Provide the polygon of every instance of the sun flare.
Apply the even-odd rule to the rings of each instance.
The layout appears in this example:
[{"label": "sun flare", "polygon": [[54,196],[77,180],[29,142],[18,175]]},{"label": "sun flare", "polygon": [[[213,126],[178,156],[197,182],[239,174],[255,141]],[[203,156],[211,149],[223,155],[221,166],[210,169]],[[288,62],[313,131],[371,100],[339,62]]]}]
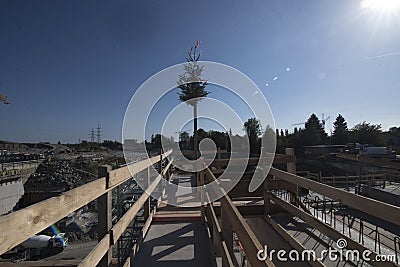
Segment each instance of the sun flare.
[{"label": "sun flare", "polygon": [[370,9],[382,11],[388,12],[387,11],[391,12],[394,11],[399,11],[400,9],[400,0],[361,0],[360,4],[361,8],[366,9]]}]

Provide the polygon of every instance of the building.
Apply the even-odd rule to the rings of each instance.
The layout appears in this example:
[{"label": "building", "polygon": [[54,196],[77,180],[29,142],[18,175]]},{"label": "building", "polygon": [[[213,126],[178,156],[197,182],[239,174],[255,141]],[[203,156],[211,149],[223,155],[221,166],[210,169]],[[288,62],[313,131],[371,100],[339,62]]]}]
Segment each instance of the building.
[{"label": "building", "polygon": [[346,145],[316,145],[314,146],[305,146],[305,154],[312,155],[320,156],[321,155],[326,155],[332,153],[339,153],[344,152]]}]

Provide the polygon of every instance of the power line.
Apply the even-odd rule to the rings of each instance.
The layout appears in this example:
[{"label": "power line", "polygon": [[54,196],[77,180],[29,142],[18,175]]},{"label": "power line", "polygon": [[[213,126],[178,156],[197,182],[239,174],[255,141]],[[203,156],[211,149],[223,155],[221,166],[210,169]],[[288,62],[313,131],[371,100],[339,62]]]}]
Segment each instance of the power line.
[{"label": "power line", "polygon": [[99,124],[98,123],[97,132],[97,143],[100,144],[101,142],[101,133],[102,131]]},{"label": "power line", "polygon": [[90,142],[93,143],[95,139],[95,132],[93,128],[92,128],[89,134],[90,138]]}]

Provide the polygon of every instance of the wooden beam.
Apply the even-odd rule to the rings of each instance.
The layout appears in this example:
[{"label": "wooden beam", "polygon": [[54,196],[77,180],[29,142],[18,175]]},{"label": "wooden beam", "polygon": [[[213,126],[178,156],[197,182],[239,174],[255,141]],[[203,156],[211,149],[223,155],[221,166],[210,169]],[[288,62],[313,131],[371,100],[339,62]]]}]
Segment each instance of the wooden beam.
[{"label": "wooden beam", "polygon": [[[238,201],[234,201],[234,205],[238,208],[239,211],[242,216],[263,215],[264,206],[262,201],[259,203],[253,204],[249,204],[241,203]],[[213,204],[214,210],[217,215],[217,216],[221,214],[221,210],[220,203],[218,202],[213,202]]]},{"label": "wooden beam", "polygon": [[[205,161],[212,162],[210,166],[208,167],[227,167],[228,163],[232,166],[244,166],[242,165],[250,166],[254,166],[258,164],[260,160],[259,158],[232,158],[228,159],[220,159],[206,160],[205,158]],[[264,160],[268,160],[268,159],[272,161],[272,164],[294,163],[296,160],[294,155],[277,155],[274,157],[270,156],[264,157]]]},{"label": "wooden beam", "polygon": [[161,179],[161,175],[158,175],[156,179],[153,182],[139,198],[122,217],[113,227],[112,229],[112,233],[113,243],[111,244],[116,244],[117,241],[122,234],[129,225],[136,215],[138,211],[139,211],[156,187],[157,186]]},{"label": "wooden beam", "polygon": [[131,258],[129,257],[128,257],[125,262],[123,266],[124,267],[130,267]]},{"label": "wooden beam", "polygon": [[[222,208],[224,209],[228,217],[238,238],[242,245],[248,259],[252,266],[276,266],[268,257],[265,261],[260,261],[257,257],[257,252],[264,249],[252,230],[245,220],[241,215],[238,210],[233,204],[229,197],[226,196],[220,199],[223,204]],[[226,209],[223,208],[225,205]]]},{"label": "wooden beam", "polygon": [[[287,172],[289,173],[296,174],[296,167],[295,160],[293,161],[287,162]],[[286,156],[287,156],[295,158],[294,149],[292,148],[286,148],[285,150]]]},{"label": "wooden beam", "polygon": [[[143,215],[146,222],[148,218],[149,218],[151,209],[151,202],[150,204],[151,199],[149,198],[146,199],[144,206],[144,211]],[[150,167],[147,167],[147,168],[144,174],[143,175],[145,180],[144,184],[145,188],[148,188],[150,185],[151,184],[150,179],[151,178]]]},{"label": "wooden beam", "polygon": [[[221,202],[221,225],[220,223],[221,229],[222,239],[225,241],[230,257],[233,258],[235,257],[233,249],[234,244],[233,241],[233,230],[232,226],[230,222],[229,214],[227,212],[228,207],[225,206],[229,204],[225,202]],[[222,266],[224,267],[228,265],[228,262],[227,262],[223,260],[222,262]]]},{"label": "wooden beam", "polygon": [[271,168],[270,173],[278,178],[294,184],[298,186],[302,187],[321,194],[329,198],[340,202],[351,207],[372,215],[397,225],[400,225],[400,207],[399,207],[362,196],[358,195],[327,185],[323,184],[292,174],[273,168]]},{"label": "wooden beam", "polygon": [[[361,256],[361,254],[368,249],[357,242],[335,230],[328,225],[323,223],[313,216],[301,210],[295,206],[281,199],[273,194],[271,194],[271,200],[286,210],[293,215],[298,217],[302,220],[315,228],[329,237],[334,240],[343,239],[347,240],[347,247],[345,248],[355,249],[359,251]],[[374,266],[397,266],[393,263],[387,262],[376,262],[372,261],[368,263]],[[370,258],[373,259],[378,255],[371,250]]]},{"label": "wooden beam", "polygon": [[103,257],[109,250],[110,246],[110,241],[111,239],[110,234],[106,234],[102,240],[96,245],[82,261],[78,266],[81,267],[92,267],[97,265]]},{"label": "wooden beam", "polygon": [[172,158],[168,163],[165,168],[162,172],[162,176],[165,176],[166,175],[174,160]]},{"label": "wooden beam", "polygon": [[[118,169],[113,170],[109,172],[109,187],[111,188],[116,186],[131,178],[134,174],[138,173],[160,161],[160,155],[147,159],[131,164],[128,165]],[[164,158],[168,156],[172,153],[172,150],[170,150],[161,155]]]},{"label": "wooden beam", "polygon": [[[112,225],[112,190],[109,190],[97,199],[98,227],[98,241],[101,242],[103,238],[107,235],[111,229]],[[107,253],[103,256],[97,267],[106,267],[110,265],[112,258],[112,252],[110,248]],[[103,166],[98,166],[98,174],[99,178],[106,176],[107,178],[112,166],[107,165]],[[110,240],[110,238],[107,239]]]},{"label": "wooden beam", "polygon": [[[292,247],[301,253],[303,251],[307,249],[293,237],[280,225],[274,221],[271,217],[272,216],[266,215],[268,216],[265,216],[266,221],[278,232],[280,236],[284,238]],[[312,267],[323,267],[325,266],[322,262],[318,260],[318,256],[317,258],[314,258],[314,260],[308,261]]]},{"label": "wooden beam", "polygon": [[[207,212],[208,210],[210,220],[211,220],[213,231],[212,230],[213,236],[213,242],[214,248],[217,252],[221,252],[222,262],[227,266],[231,267],[235,266],[231,255],[227,245],[225,241],[222,236],[222,231],[215,212],[211,203],[207,206]],[[218,245],[218,247],[215,246]]]},{"label": "wooden beam", "polygon": [[12,213],[0,217],[0,255],[26,240],[32,236],[40,232],[56,222],[67,216],[74,211],[89,203],[108,191],[106,188],[106,178],[104,177],[66,192],[57,197],[53,197]]},{"label": "wooden beam", "polygon": [[[220,199],[222,209],[225,213],[236,234],[243,247],[248,259],[252,266],[276,266],[268,257],[265,261],[260,261],[257,257],[257,252],[264,249],[247,223],[224,190],[221,187],[220,189],[225,195]],[[205,170],[209,176],[211,181],[215,181],[218,182],[214,175],[208,167]]]}]

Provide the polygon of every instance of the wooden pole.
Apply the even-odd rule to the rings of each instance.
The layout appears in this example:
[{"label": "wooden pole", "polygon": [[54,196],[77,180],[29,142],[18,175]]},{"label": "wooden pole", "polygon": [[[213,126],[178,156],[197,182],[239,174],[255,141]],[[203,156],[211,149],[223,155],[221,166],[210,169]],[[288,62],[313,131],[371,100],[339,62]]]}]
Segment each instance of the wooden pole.
[{"label": "wooden pole", "polygon": [[[100,242],[110,231],[112,227],[112,190],[109,190],[108,192],[99,197],[97,201],[98,215],[98,241]],[[111,265],[112,255],[112,250],[110,245],[110,248],[100,261],[98,265],[100,267],[105,267]],[[107,177],[107,180],[109,176],[108,174],[111,170],[111,166],[107,165],[98,167],[98,178]]]},{"label": "wooden pole", "polygon": [[162,156],[163,152],[161,147],[160,149],[160,153],[159,158],[160,156],[158,167],[158,171],[161,176],[161,180],[158,186],[159,186],[159,201],[157,206],[158,208],[158,206],[161,202],[162,197],[163,193],[163,182],[162,178],[163,180],[162,173],[162,162],[163,160]]},{"label": "wooden pole", "polygon": [[269,179],[267,176],[263,184],[263,191],[264,209],[264,214],[265,216],[269,215],[271,211],[271,207],[270,194],[268,185]]},{"label": "wooden pole", "polygon": [[[144,221],[146,222],[148,219],[150,215],[150,205],[151,197],[149,197],[146,201],[144,205]],[[150,167],[149,167],[145,170],[144,175],[144,181],[145,189],[147,189],[149,187],[150,183]]]},{"label": "wooden pole", "polygon": [[[295,191],[290,193],[290,203],[294,204],[297,208],[298,206],[298,187],[296,187]],[[296,163],[294,162],[288,162],[287,165],[287,172],[289,173],[296,174]],[[294,148],[286,148],[285,153],[286,155],[295,156],[294,152]]]},{"label": "wooden pole", "polygon": [[[234,258],[233,247],[233,228],[229,220],[229,216],[227,212],[228,207],[227,206],[226,201],[221,201],[221,230],[223,239],[225,242],[230,255]],[[222,267],[229,266],[228,262],[224,261],[224,257],[223,259],[222,263]]]},{"label": "wooden pole", "polygon": [[204,185],[205,175],[205,171],[202,171],[199,173],[200,177],[200,191],[201,209],[201,219],[202,223],[205,223],[205,218],[206,214],[205,207],[205,198]]}]

